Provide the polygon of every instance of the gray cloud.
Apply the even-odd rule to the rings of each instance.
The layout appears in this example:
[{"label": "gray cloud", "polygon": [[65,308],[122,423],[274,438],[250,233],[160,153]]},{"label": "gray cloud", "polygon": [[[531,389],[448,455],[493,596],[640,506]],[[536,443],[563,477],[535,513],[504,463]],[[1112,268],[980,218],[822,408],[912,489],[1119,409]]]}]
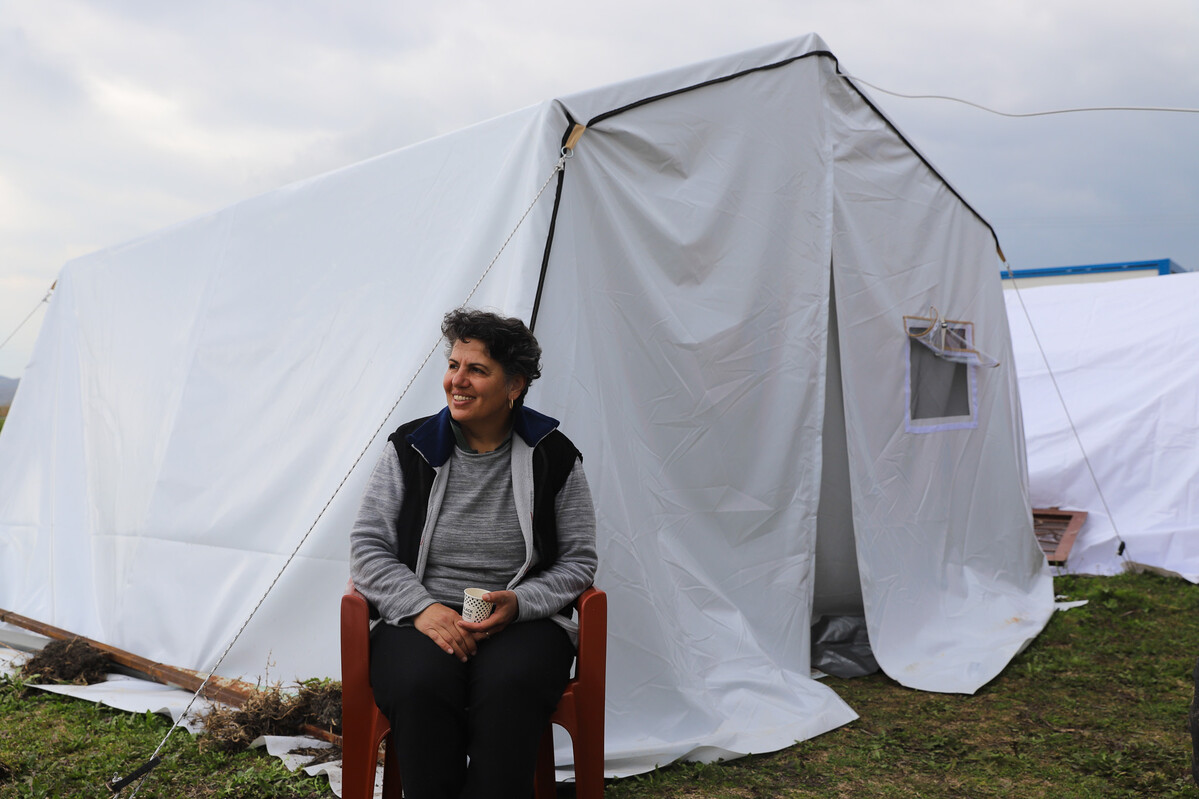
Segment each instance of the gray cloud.
[{"label": "gray cloud", "polygon": [[[649,0],[567,5],[526,0],[429,4],[233,1],[182,4],[132,0],[0,0],[0,99],[7,123],[0,128],[0,340],[37,304],[64,261],[259,193],[548,98],[814,31],[823,36],[846,70],[896,92],[951,94],[1013,112],[1109,104],[1199,106],[1199,7],[1190,0],[1145,0],[1137,5],[1101,0],[927,0],[918,4],[863,0],[721,2]],[[1109,113],[1012,121],[944,102],[903,100],[872,92],[879,105],[996,229],[1016,268],[1166,257],[1199,269],[1199,160],[1191,150],[1199,134],[1199,115]],[[0,374],[18,376],[33,346],[33,324],[0,352]]]}]

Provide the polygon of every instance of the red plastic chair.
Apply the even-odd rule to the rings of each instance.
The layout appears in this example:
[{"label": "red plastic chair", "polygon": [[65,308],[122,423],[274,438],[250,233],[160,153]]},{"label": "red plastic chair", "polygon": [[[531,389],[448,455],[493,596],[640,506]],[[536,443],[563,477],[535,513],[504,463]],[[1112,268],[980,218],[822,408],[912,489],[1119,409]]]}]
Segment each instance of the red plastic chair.
[{"label": "red plastic chair", "polygon": [[[574,677],[568,684],[540,742],[535,781],[536,799],[552,799],[556,796],[552,725],[557,724],[569,732],[573,744],[576,799],[601,799],[604,790],[603,779],[607,604],[605,592],[590,586],[578,600],[579,644]],[[343,799],[370,799],[373,795],[379,748],[390,732],[389,722],[376,706],[369,680],[369,603],[351,584],[341,599]],[[389,741],[384,750],[383,796],[387,799],[401,799],[399,767]]]}]

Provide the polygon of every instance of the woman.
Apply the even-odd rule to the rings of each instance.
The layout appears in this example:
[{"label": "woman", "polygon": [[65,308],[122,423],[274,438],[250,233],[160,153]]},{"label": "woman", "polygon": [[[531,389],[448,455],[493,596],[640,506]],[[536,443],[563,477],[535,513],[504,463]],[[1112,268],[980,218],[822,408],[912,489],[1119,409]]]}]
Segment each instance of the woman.
[{"label": "woman", "polygon": [[[579,453],[551,418],[523,406],[530,382],[540,376],[538,342],[521,320],[460,308],[445,315],[441,329],[449,350],[443,385],[447,406],[440,413],[404,424],[393,435],[368,484],[351,538],[351,572],[355,585],[378,610],[382,620],[372,631],[371,680],[377,703],[391,723],[406,798],[531,797],[538,741],[569,677],[574,651],[574,626],[569,617],[571,604],[593,580],[596,565],[594,512]],[[469,623],[461,618],[464,587],[485,587],[494,612],[483,622]]]}]

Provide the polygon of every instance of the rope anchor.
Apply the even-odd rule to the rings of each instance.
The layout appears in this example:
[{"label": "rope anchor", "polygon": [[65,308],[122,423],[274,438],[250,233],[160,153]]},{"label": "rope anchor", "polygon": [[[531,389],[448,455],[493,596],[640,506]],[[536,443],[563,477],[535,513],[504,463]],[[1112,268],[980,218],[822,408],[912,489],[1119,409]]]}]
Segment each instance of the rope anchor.
[{"label": "rope anchor", "polygon": [[121,779],[118,774],[114,774],[112,779],[106,785],[113,796],[118,795],[123,789],[148,773],[161,763],[161,759],[159,756],[155,755],[145,763],[129,774]]}]

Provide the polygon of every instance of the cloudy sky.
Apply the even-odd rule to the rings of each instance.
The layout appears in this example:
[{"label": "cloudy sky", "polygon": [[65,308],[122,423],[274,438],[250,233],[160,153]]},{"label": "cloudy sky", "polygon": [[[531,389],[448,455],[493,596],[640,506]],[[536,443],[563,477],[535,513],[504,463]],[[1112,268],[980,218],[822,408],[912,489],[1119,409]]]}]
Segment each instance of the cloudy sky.
[{"label": "cloudy sky", "polygon": [[[265,191],[552,97],[812,32],[822,35],[846,71],[897,93],[951,95],[1013,113],[1090,106],[1199,107],[1199,4],[1192,0],[796,0],[605,0],[601,3],[555,3],[520,0],[413,2],[406,0],[218,0],[171,4],[160,0],[0,0],[0,342],[32,311],[32,319],[0,351],[0,375],[19,376],[29,358],[44,311],[36,310],[64,262]],[[1012,120],[943,101],[900,99],[868,89],[877,103],[994,227],[1014,269],[1168,258],[1199,270],[1199,114],[1107,111]]]}]

